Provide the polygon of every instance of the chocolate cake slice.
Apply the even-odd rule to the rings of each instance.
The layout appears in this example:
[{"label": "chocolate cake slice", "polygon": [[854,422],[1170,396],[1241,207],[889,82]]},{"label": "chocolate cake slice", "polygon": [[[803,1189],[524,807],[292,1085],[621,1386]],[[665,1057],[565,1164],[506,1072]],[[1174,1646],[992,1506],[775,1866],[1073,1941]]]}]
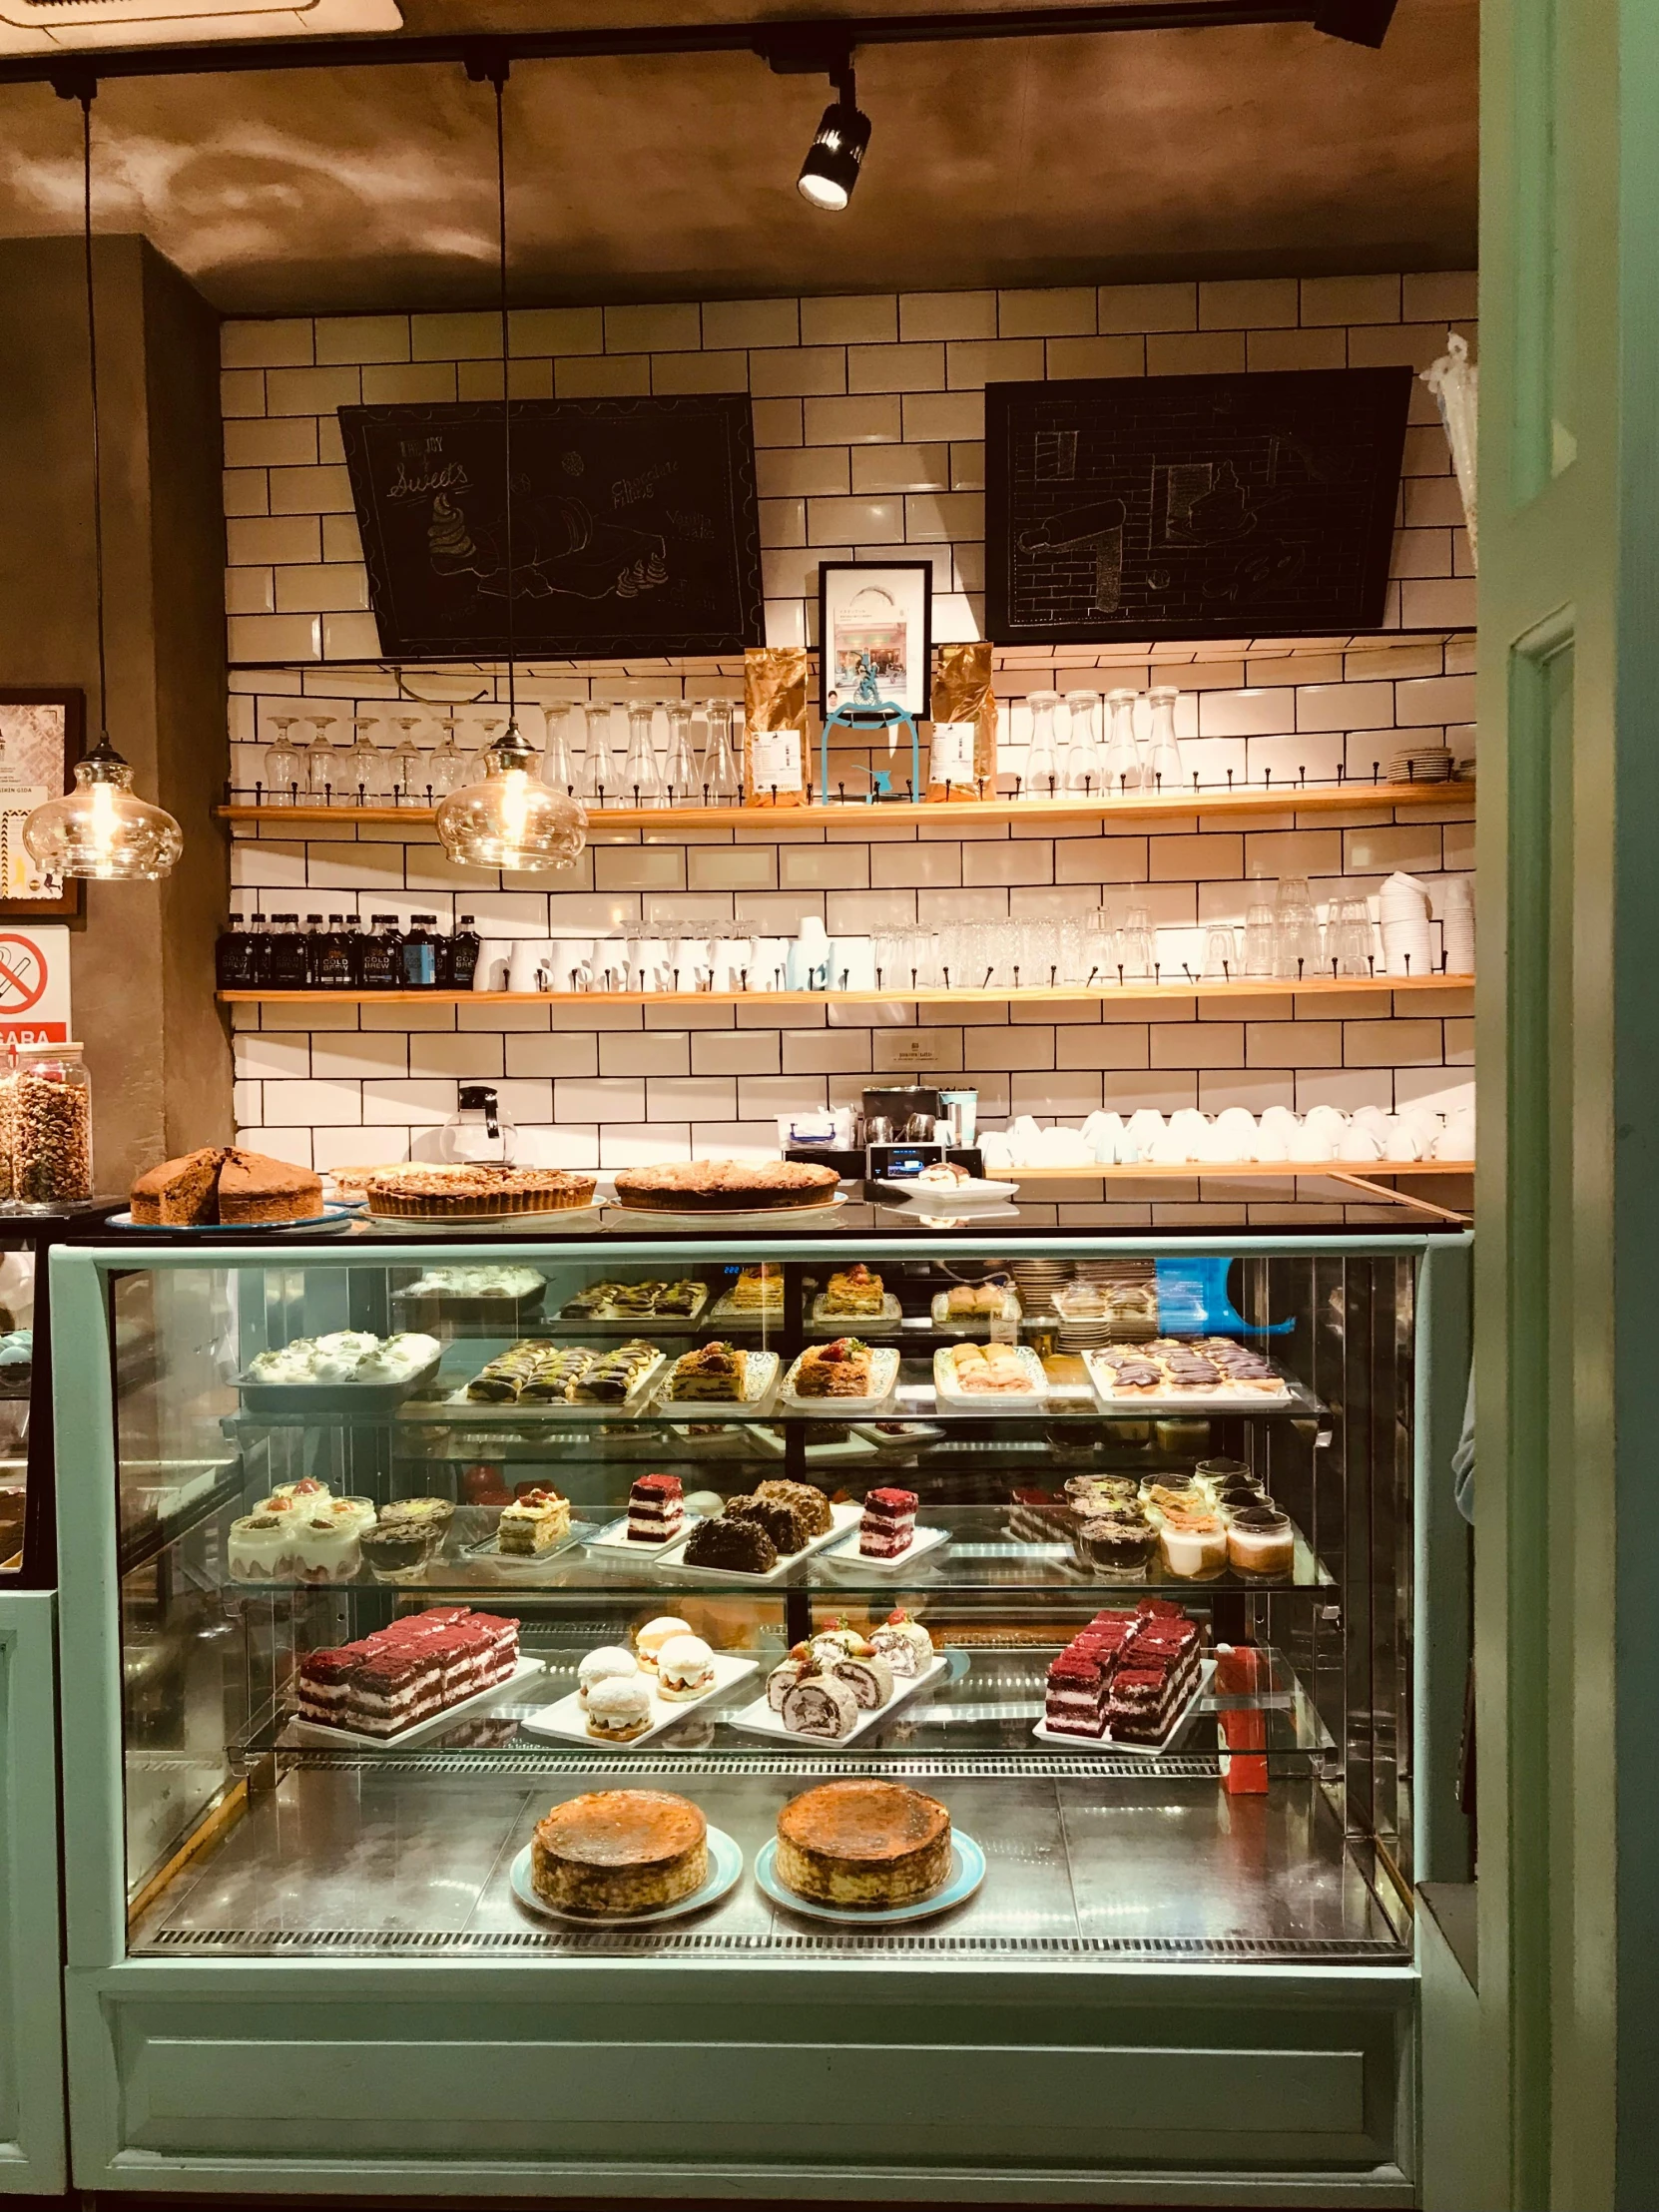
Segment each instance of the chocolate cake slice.
[{"label": "chocolate cake slice", "polygon": [[769,1573],[778,1563],[778,1550],[767,1530],[753,1519],[726,1514],[704,1522],[694,1531],[685,1548],[684,1564],[752,1574]]},{"label": "chocolate cake slice", "polygon": [[800,1507],[792,1501],[750,1494],[735,1496],[726,1505],[725,1516],[751,1520],[764,1529],[779,1555],[792,1555],[802,1549],[808,1540],[806,1517]]}]

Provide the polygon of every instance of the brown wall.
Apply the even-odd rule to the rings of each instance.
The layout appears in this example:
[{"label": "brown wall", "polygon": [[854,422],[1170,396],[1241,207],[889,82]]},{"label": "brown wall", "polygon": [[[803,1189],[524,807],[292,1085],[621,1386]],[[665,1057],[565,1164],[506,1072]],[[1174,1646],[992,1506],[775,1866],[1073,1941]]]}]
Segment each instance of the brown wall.
[{"label": "brown wall", "polygon": [[[185,829],[185,857],[164,884],[88,884],[71,954],[74,1015],[93,1079],[99,1190],[119,1193],[144,1165],[231,1132],[231,1063],[226,1029],[213,1000],[213,941],[227,898],[227,841],[210,813],[225,780],[226,732],[217,316],[193,287],[140,239],[102,239],[97,247],[110,736],[134,767],[136,789],[171,809]],[[0,356],[0,684],[79,685],[88,693],[90,734],[97,732],[90,458],[83,278],[78,240],[0,241],[0,298],[7,337]]]}]

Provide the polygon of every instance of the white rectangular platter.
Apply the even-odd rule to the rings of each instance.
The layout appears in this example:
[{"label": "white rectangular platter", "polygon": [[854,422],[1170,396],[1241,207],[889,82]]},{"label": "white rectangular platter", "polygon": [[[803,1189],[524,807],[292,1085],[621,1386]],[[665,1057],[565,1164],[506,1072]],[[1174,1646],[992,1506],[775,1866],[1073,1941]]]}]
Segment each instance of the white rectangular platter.
[{"label": "white rectangular platter", "polygon": [[969,1339],[986,1337],[997,1324],[1018,1323],[1023,1317],[1018,1293],[1010,1289],[1004,1293],[1002,1307],[999,1313],[984,1312],[952,1315],[949,1310],[949,1292],[942,1291],[935,1294],[931,1302],[931,1319],[935,1330]]},{"label": "white rectangular platter", "polygon": [[1199,1679],[1162,1738],[1154,1744],[1116,1740],[1109,1730],[1100,1739],[1049,1730],[1045,1719],[1039,1719],[1033,1730],[1033,1737],[1046,1744],[1070,1750],[1154,1758],[1165,1755],[1175,1748],[1193,1717],[1216,1672],[1216,1661],[1212,1658],[1201,1661]]},{"label": "white rectangular platter", "polygon": [[783,1582],[804,1559],[857,1526],[863,1509],[857,1503],[831,1504],[832,1525],[830,1530],[811,1540],[799,1551],[780,1557],[775,1567],[765,1573],[751,1573],[684,1562],[683,1539],[657,1557],[654,1564],[665,1570],[672,1569],[677,1576],[750,1586],[761,1586]]},{"label": "white rectangular platter", "polygon": [[765,1694],[738,1710],[723,1716],[727,1725],[795,1744],[830,1750],[852,1745],[862,1734],[892,1717],[910,1698],[945,1672],[949,1662],[946,1654],[936,1654],[933,1663],[913,1678],[895,1678],[893,1695],[883,1707],[862,1713],[846,1736],[836,1739],[799,1734],[786,1728],[781,1715],[772,1710]]},{"label": "white rectangular platter", "polygon": [[1276,1376],[1272,1387],[1258,1387],[1226,1382],[1216,1388],[1171,1388],[1165,1391],[1116,1391],[1112,1372],[1093,1348],[1081,1352],[1096,1398],[1102,1406],[1117,1412],[1143,1410],[1151,1414],[1218,1407],[1247,1407],[1286,1402],[1292,1393],[1284,1381]]},{"label": "white rectangular platter", "polygon": [[458,1720],[507,1692],[529,1675],[543,1671],[541,1659],[520,1655],[511,1677],[389,1736],[377,1736],[293,1717],[288,1722],[294,1739],[310,1745],[390,1750],[413,1744],[444,1732]]},{"label": "white rectangular platter", "polygon": [[[534,1555],[501,1552],[496,1536],[465,1549],[460,1555],[461,1560],[503,1582],[520,1585],[534,1582],[538,1571],[553,1566],[569,1551],[592,1538],[596,1531],[595,1524],[573,1520],[565,1534],[552,1545]],[[429,1578],[442,1583],[444,1562],[434,1562]]]},{"label": "white rectangular platter", "polygon": [[770,1351],[749,1351],[746,1358],[744,1394],[741,1399],[686,1398],[675,1395],[675,1373],[673,1368],[659,1389],[653,1410],[685,1419],[712,1419],[761,1416],[768,1407],[778,1380],[781,1363],[780,1355]]},{"label": "white rectangular platter", "polygon": [[681,1528],[671,1537],[654,1543],[628,1537],[628,1516],[625,1512],[588,1538],[588,1549],[628,1556],[652,1563],[663,1554],[684,1543],[703,1517],[690,1512],[685,1513]]},{"label": "white rectangular platter", "polygon": [[685,1714],[697,1710],[715,1696],[756,1672],[760,1661],[729,1653],[713,1654],[714,1680],[709,1689],[696,1698],[678,1701],[664,1699],[653,1686],[651,1690],[651,1721],[646,1731],[625,1743],[589,1734],[578,1694],[574,1692],[529,1716],[521,1724],[526,1734],[542,1738],[572,1741],[609,1750],[631,1751],[641,1749]]},{"label": "white rectangular platter", "polygon": [[569,1301],[557,1316],[557,1325],[566,1330],[587,1333],[610,1332],[648,1333],[655,1325],[671,1329],[689,1329],[697,1326],[708,1304],[708,1286],[700,1283],[699,1293],[689,1314],[588,1315],[569,1312]]},{"label": "white rectangular platter", "polygon": [[954,1382],[951,1348],[940,1348],[934,1355],[934,1395],[939,1406],[978,1412],[991,1412],[1040,1405],[1051,1386],[1038,1357],[1030,1347],[1021,1345],[1010,1348],[1031,1382],[1030,1392],[987,1392],[962,1390]]},{"label": "white rectangular platter", "polygon": [[450,1420],[463,1415],[468,1424],[515,1423],[551,1418],[598,1419],[625,1418],[640,1411],[662,1374],[666,1357],[658,1350],[624,1400],[603,1402],[555,1398],[478,1400],[467,1397],[467,1383],[462,1383],[439,1399],[405,1400],[398,1417],[417,1421]]},{"label": "white rectangular platter", "polygon": [[898,1575],[908,1570],[919,1560],[948,1542],[950,1532],[944,1528],[919,1526],[915,1528],[912,1542],[905,1552],[895,1557],[872,1557],[861,1554],[857,1528],[838,1542],[832,1542],[824,1554],[825,1563],[837,1568],[860,1572]]},{"label": "white rectangular platter", "polygon": [[884,1407],[890,1397],[899,1373],[900,1358],[896,1349],[877,1347],[871,1350],[870,1378],[872,1388],[869,1393],[856,1396],[801,1398],[795,1394],[795,1382],[804,1354],[793,1363],[780,1391],[779,1405],[794,1413],[811,1415],[830,1420],[841,1420],[853,1415],[872,1413]]}]

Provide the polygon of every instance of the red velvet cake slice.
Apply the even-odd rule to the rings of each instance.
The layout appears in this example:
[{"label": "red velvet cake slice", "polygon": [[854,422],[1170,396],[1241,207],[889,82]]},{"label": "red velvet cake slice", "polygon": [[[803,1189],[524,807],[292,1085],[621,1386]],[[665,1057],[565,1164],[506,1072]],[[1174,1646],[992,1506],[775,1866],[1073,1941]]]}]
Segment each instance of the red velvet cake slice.
[{"label": "red velvet cake slice", "polygon": [[1120,1667],[1112,1680],[1107,1719],[1114,1740],[1147,1744],[1159,1743],[1168,1733],[1191,1690],[1190,1682],[1183,1686],[1175,1667],[1162,1661],[1143,1665],[1138,1662]]},{"label": "red velvet cake slice", "polygon": [[1046,1677],[1045,1724],[1050,1731],[1094,1738],[1100,1738],[1105,1731],[1108,1697],[1107,1670],[1095,1657],[1067,1648],[1050,1663]]},{"label": "red velvet cake slice", "polygon": [[656,1472],[641,1476],[633,1483],[629,1497],[627,1535],[629,1539],[657,1543],[666,1542],[679,1533],[684,1523],[683,1488],[680,1478],[671,1474]]},{"label": "red velvet cake slice", "polygon": [[917,1494],[895,1487],[878,1487],[866,1493],[859,1533],[859,1554],[865,1557],[892,1558],[901,1556],[914,1543]]}]

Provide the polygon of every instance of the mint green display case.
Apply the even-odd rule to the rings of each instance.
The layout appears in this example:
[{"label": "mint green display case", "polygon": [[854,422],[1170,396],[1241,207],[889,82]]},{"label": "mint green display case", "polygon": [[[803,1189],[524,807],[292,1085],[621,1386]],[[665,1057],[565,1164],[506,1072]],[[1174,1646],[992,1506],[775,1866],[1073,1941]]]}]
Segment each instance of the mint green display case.
[{"label": "mint green display case", "polygon": [[[208,1242],[67,1251],[52,1261],[57,1308],[71,2138],[78,2187],[161,2191],[1396,2205],[1413,2203],[1417,2092],[1412,1882],[1455,1863],[1461,1559],[1447,1466],[1466,1379],[1466,1239],[1395,1234],[1099,1240],[996,1227],[884,1232],[863,1226],[786,1235]],[[659,1467],[722,1499],[780,1475],[856,1503],[872,1485],[908,1487],[948,1541],[886,1571],[815,1551],[762,1585],[575,1542],[528,1570],[491,1551],[502,1500],[523,1483],[554,1485],[590,1531],[622,1512],[634,1477]],[[937,1919],[830,1925],[764,1893],[755,1866],[791,1796],[838,1775],[895,1779],[938,1799],[987,1860],[983,1887]],[[514,1897],[509,1872],[541,1815],[566,1797],[634,1785],[687,1796],[742,1850],[741,1879],[708,1910],[637,1928],[551,1922]],[[1080,1555],[1063,1485],[1076,1474],[1124,1472],[1147,1484],[1217,1455],[1243,1460],[1296,1523],[1295,1563],[1280,1580],[1103,1579]],[[405,1740],[356,1744],[293,1717],[297,1658],[440,1603],[512,1614],[535,1669]],[[1223,1664],[1162,1756],[1037,1739],[1047,1661],[1099,1608],[1179,1601]],[[1155,1262],[1227,1254],[1230,1296],[1287,1382],[1282,1396],[1165,1405],[1101,1400],[1078,1355],[1086,1340],[1150,1330]],[[234,1581],[228,1529],[277,1484],[310,1478],[377,1504],[421,1494],[454,1505],[441,1550],[411,1581]],[[944,1663],[937,1677],[844,1745],[767,1734],[738,1719],[788,1645],[834,1616],[872,1627],[900,1603],[923,1620]],[[579,1656],[669,1612],[757,1670],[636,1745],[538,1735],[536,1715],[574,1689]],[[716,1337],[780,1361],[845,1326],[899,1356],[897,1396],[868,1417],[783,1404],[668,1406],[657,1393],[679,1354]],[[259,1353],[338,1329],[435,1335],[442,1361],[402,1403],[257,1393],[248,1372]],[[1041,1396],[961,1409],[934,1399],[935,1296],[1001,1275],[1021,1311],[998,1325],[1043,1359]],[[486,1360],[525,1337],[600,1350],[638,1333],[665,1363],[624,1405],[482,1403],[465,1392]],[[592,1284],[673,1279],[708,1286],[693,1315],[611,1321],[564,1312]],[[508,1311],[413,1287],[430,1269],[530,1267],[546,1288]],[[888,1304],[855,1323],[814,1317],[831,1272],[861,1258],[882,1276]],[[729,1304],[740,1268],[768,1262],[782,1281],[775,1310]],[[1103,1317],[1061,1316],[1053,1290],[1079,1278],[1105,1286]]]}]

